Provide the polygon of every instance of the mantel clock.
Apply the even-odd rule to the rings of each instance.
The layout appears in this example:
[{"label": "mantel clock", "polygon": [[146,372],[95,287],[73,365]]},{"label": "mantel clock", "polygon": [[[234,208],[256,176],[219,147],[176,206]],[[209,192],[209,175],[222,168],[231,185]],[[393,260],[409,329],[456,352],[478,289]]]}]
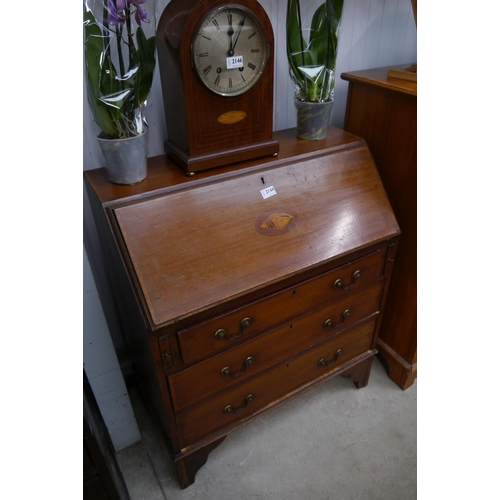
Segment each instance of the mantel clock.
[{"label": "mantel clock", "polygon": [[163,11],[157,30],[157,47],[168,136],[165,145],[166,153],[189,174],[215,167],[258,157],[278,154],[279,144],[273,137],[274,50],[274,36],[270,21],[263,7],[255,0],[214,1],[200,0],[172,0]]}]

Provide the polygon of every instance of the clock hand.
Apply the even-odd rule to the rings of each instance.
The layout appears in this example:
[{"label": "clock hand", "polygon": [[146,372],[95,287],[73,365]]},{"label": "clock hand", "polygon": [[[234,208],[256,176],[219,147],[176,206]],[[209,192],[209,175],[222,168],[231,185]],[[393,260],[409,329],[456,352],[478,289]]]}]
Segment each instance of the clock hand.
[{"label": "clock hand", "polygon": [[232,14],[230,13],[228,13],[228,22],[229,28],[227,33],[230,38],[229,40],[230,44],[229,51],[229,56],[231,56],[234,54],[233,50],[232,37],[234,33],[234,30],[232,24]]},{"label": "clock hand", "polygon": [[241,21],[238,26],[238,30],[237,34],[236,39],[232,47],[233,52],[234,51],[243,27],[246,19],[246,15]]}]

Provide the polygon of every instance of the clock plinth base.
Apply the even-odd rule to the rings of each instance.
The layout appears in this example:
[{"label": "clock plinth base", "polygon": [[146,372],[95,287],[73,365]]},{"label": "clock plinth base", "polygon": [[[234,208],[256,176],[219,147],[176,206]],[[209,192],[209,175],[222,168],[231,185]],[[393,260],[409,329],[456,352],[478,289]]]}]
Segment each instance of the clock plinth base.
[{"label": "clock plinth base", "polygon": [[167,139],[164,144],[166,154],[189,175],[191,175],[197,172],[260,157],[275,155],[279,153],[279,142],[274,139],[270,139],[223,150],[190,156],[180,149],[173,143]]}]

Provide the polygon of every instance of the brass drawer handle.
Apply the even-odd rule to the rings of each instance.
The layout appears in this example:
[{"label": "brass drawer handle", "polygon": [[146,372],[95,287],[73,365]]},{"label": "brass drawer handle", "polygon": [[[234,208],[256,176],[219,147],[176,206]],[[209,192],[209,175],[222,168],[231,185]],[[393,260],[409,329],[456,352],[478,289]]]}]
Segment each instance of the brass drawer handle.
[{"label": "brass drawer handle", "polygon": [[353,273],[352,277],[352,281],[349,285],[345,285],[342,280],[343,279],[337,279],[334,283],[334,288],[339,288],[343,290],[346,290],[354,286],[356,280],[360,278],[362,273],[361,274],[361,270],[357,270]]},{"label": "brass drawer handle", "polygon": [[350,314],[350,313],[349,309],[347,309],[343,312],[342,317],[342,318],[340,322],[334,325],[331,319],[327,319],[324,323],[325,328],[326,327],[337,328],[343,324],[345,320]]},{"label": "brass drawer handle", "polygon": [[240,323],[240,331],[235,335],[231,337],[228,337],[227,334],[226,330],[222,328],[216,331],[215,334],[215,338],[219,339],[223,339],[224,338],[229,341],[239,338],[243,333],[244,329],[251,325],[253,320],[249,317],[245,317]]},{"label": "brass drawer handle", "polygon": [[233,405],[228,405],[224,408],[223,412],[226,413],[232,413],[236,414],[244,410],[253,399],[255,397],[251,394],[249,394],[245,399],[244,405],[239,408],[235,409],[231,406]]},{"label": "brass drawer handle", "polygon": [[329,362],[325,362],[327,361],[323,358],[318,361],[318,365],[321,366],[328,367],[332,365],[337,361],[338,357],[342,354],[342,350],[340,348],[335,354],[334,358]]},{"label": "brass drawer handle", "polygon": [[254,357],[250,356],[245,359],[245,360],[243,364],[243,370],[237,373],[233,374],[231,372],[230,368],[226,367],[221,370],[221,375],[226,376],[230,376],[234,378],[238,377],[239,376],[245,372],[248,366],[254,362]]}]

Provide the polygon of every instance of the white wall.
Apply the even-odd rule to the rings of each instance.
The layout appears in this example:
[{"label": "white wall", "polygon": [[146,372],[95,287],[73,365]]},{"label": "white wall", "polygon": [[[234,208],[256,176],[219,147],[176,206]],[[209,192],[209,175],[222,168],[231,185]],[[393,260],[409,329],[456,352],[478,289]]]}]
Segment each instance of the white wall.
[{"label": "white wall", "polygon": [[[347,83],[339,78],[342,72],[416,62],[417,58],[416,28],[410,0],[345,0],[336,71],[335,102],[331,120],[332,125],[342,128],[347,97]],[[285,46],[286,0],[259,0],[272,21],[275,38],[275,97],[274,130],[280,130],[295,127],[295,110],[293,102],[293,85],[289,77]],[[104,275],[105,264],[103,260],[87,197],[84,191],[84,242],[88,252],[94,276],[104,307],[108,324],[114,344],[117,349],[124,347],[115,308],[110,298],[109,288]],[[149,147],[151,156],[163,155],[163,142],[167,136],[159,75],[157,68],[146,114],[150,127]],[[102,157],[96,142],[84,84],[83,109],[84,126],[83,147],[83,160],[84,170],[99,168],[102,164]],[[146,9],[155,20],[148,28],[153,29],[169,0],[147,0]]]},{"label": "white wall", "polygon": [[117,452],[141,439],[133,411],[114,348],[110,337],[99,297],[84,247],[83,252],[83,329],[84,333],[83,362],[85,371],[115,449]]}]

